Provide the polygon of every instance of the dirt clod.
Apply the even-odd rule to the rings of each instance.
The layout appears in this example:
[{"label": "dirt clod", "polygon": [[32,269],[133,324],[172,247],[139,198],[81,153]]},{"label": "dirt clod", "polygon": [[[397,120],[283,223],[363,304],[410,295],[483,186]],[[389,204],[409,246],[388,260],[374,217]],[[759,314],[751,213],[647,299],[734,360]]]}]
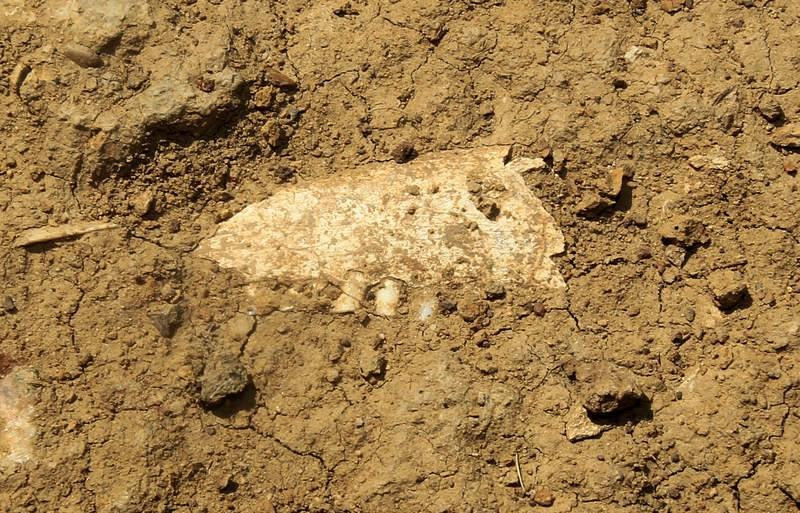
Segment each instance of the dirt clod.
[{"label": "dirt clod", "polygon": [[505,288],[503,284],[495,282],[486,287],[485,291],[486,299],[491,301],[495,301],[500,300],[505,298],[507,293]]},{"label": "dirt clod", "polygon": [[614,205],[614,201],[595,192],[586,192],[581,198],[574,208],[575,213],[580,216],[590,218],[595,217],[608,208]]},{"label": "dirt clod", "polygon": [[156,198],[152,190],[147,190],[136,197],[132,202],[132,207],[135,213],[143,217],[149,215],[154,209]]},{"label": "dirt clod", "polygon": [[199,382],[200,386],[200,399],[206,406],[216,406],[225,399],[243,392],[250,380],[249,375],[237,356],[230,354],[224,354],[220,356],[212,357],[207,363]]},{"label": "dirt clod", "polygon": [[391,152],[392,159],[398,164],[402,164],[413,160],[417,155],[414,143],[409,141],[405,141],[397,145]]},{"label": "dirt clod", "polygon": [[605,178],[605,187],[602,191],[603,194],[610,198],[616,198],[620,193],[624,184],[625,179],[629,177],[624,167],[615,167],[608,171]]},{"label": "dirt clod", "polygon": [[536,505],[544,507],[548,507],[552,506],[555,502],[555,497],[551,489],[547,487],[541,487],[536,490],[533,497],[533,501]]},{"label": "dirt clod", "polygon": [[660,4],[662,9],[670,13],[674,13],[682,9],[685,5],[686,0],[660,0]]},{"label": "dirt clod", "polygon": [[659,233],[664,243],[675,244],[687,248],[691,248],[708,242],[705,226],[701,221],[693,217],[685,215],[676,215],[665,220],[659,228]]},{"label": "dirt clod", "polygon": [[607,425],[603,425],[593,422],[589,417],[585,408],[581,406],[576,406],[571,407],[565,418],[565,434],[568,441],[575,443],[581,441],[598,437],[604,432],[611,428]]},{"label": "dirt clod", "polygon": [[788,148],[800,148],[800,123],[789,123],[775,130],[772,135],[772,143],[777,146]]},{"label": "dirt clod", "polygon": [[486,304],[477,300],[470,301],[470,300],[459,301],[457,307],[458,313],[465,322],[473,322],[485,313],[488,308]]},{"label": "dirt clod", "polygon": [[593,362],[579,364],[576,368],[576,377],[581,393],[583,406],[589,414],[604,417],[610,416],[638,406],[643,399],[644,395],[636,382],[636,378],[629,370],[606,363]]},{"label": "dirt clod", "polygon": [[16,303],[12,297],[8,295],[3,297],[2,306],[3,310],[7,313],[16,313],[17,309]]},{"label": "dirt clod", "polygon": [[387,362],[386,358],[373,349],[365,349],[359,360],[359,370],[362,378],[368,381],[369,383],[374,384],[383,379],[386,370]]},{"label": "dirt clod", "polygon": [[757,108],[762,117],[773,124],[781,122],[784,118],[784,111],[778,102],[773,98],[769,96],[765,96],[760,101]]},{"label": "dirt clod", "polygon": [[708,278],[708,282],[716,303],[722,310],[729,310],[735,308],[742,303],[748,293],[748,288],[741,274],[731,270],[718,270],[711,273]]},{"label": "dirt clod", "polygon": [[0,352],[0,378],[5,377],[12,369],[14,367],[15,361],[5,354]]}]

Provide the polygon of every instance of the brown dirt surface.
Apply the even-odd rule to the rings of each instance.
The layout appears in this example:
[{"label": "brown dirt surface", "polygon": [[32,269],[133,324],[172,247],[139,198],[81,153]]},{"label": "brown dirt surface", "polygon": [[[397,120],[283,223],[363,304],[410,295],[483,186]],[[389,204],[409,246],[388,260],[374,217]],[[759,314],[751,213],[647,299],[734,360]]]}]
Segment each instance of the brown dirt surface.
[{"label": "brown dirt surface", "polygon": [[[800,164],[800,2],[793,0],[319,0],[2,0],[0,12],[0,370],[1,512],[487,512],[491,511],[776,513],[800,510],[800,247]],[[568,286],[558,289],[454,281],[444,274],[435,291],[439,307],[428,322],[401,308],[393,318],[365,311],[332,314],[333,295],[273,279],[254,298],[242,276],[192,253],[224,220],[281,190],[380,162],[405,162],[437,151],[511,145],[513,154],[545,162],[524,179],[562,229],[567,249],[554,260]],[[23,246],[18,238],[32,228],[112,222],[113,227]],[[31,457],[14,456],[13,420],[29,411],[34,432]],[[290,295],[299,307],[282,307]]]}]

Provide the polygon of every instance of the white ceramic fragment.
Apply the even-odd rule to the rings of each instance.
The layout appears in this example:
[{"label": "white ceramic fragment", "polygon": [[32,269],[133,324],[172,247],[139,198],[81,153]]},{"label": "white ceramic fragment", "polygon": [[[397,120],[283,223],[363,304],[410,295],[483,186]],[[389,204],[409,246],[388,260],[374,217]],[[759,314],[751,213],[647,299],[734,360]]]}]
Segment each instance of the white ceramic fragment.
[{"label": "white ceramic fragment", "polygon": [[[406,164],[380,163],[334,173],[332,177],[286,188],[263,201],[252,204],[219,226],[215,235],[201,242],[195,254],[241,272],[250,283],[275,277],[287,283],[322,279],[341,287],[343,294],[332,307],[335,312],[353,311],[363,304],[365,291],[390,276],[412,289],[441,285],[444,280],[468,285],[487,281],[560,288],[565,282],[550,257],[563,251],[563,237],[555,222],[525,184],[521,174],[540,167],[536,159],[519,158],[506,163],[509,147],[494,146],[467,150],[457,150],[428,154]],[[390,289],[384,289],[381,309],[390,310],[394,292]]]},{"label": "white ceramic fragment", "polygon": [[355,270],[350,270],[341,288],[341,294],[333,304],[332,309],[333,313],[351,313],[355,311],[362,305],[368,284],[363,273]]},{"label": "white ceramic fragment", "polygon": [[27,393],[28,385],[23,372],[16,371],[0,379],[0,467],[24,463],[32,459],[33,449],[33,441],[35,430],[31,417],[33,413],[33,407]]},{"label": "white ceramic fragment", "polygon": [[419,317],[418,315],[420,321],[426,321],[432,317],[434,312],[437,305],[437,301],[431,298],[427,298],[422,301],[419,307]]},{"label": "white ceramic fragment", "polygon": [[400,297],[401,291],[400,284],[394,279],[389,278],[383,280],[378,288],[375,292],[375,314],[383,316],[391,316],[395,315],[398,306],[400,302]]}]

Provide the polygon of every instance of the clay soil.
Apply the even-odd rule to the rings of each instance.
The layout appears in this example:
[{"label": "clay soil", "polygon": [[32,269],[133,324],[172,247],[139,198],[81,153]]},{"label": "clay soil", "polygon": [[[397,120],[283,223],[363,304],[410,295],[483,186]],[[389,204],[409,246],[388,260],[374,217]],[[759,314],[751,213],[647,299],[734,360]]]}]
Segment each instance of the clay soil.
[{"label": "clay soil", "polygon": [[[25,376],[36,431],[29,461],[0,466],[0,512],[535,512],[788,512],[800,510],[800,312],[798,267],[800,132],[800,2],[793,0],[201,0],[95,1],[1,0],[0,19],[0,374]],[[438,312],[426,323],[404,310],[394,317],[330,313],[331,299],[277,280],[255,300],[238,274],[191,254],[220,222],[277,191],[369,163],[411,159],[437,150],[512,145],[514,154],[543,159],[547,166],[524,177],[563,230],[567,250],[554,259],[568,286],[554,290],[440,280]],[[111,222],[118,227],[23,247],[16,243],[26,229],[87,221]],[[304,297],[300,308],[281,308],[288,294]]]}]

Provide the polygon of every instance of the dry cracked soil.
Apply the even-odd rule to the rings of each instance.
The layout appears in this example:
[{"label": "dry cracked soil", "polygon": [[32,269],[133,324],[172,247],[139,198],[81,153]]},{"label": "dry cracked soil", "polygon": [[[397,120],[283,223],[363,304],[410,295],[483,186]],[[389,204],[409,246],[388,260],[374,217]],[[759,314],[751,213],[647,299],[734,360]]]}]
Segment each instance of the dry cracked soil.
[{"label": "dry cracked soil", "polygon": [[[645,512],[780,513],[800,510],[800,310],[798,274],[800,123],[800,2],[791,0],[0,0],[0,512],[536,512]],[[274,278],[256,298],[241,275],[192,253],[223,222],[252,202],[368,164],[411,161],[436,152],[494,145],[545,163],[524,179],[563,232],[566,250],[553,258],[566,288],[458,281],[445,271],[436,285],[437,310],[424,322],[402,304],[395,316],[331,312],[331,291]]]}]

